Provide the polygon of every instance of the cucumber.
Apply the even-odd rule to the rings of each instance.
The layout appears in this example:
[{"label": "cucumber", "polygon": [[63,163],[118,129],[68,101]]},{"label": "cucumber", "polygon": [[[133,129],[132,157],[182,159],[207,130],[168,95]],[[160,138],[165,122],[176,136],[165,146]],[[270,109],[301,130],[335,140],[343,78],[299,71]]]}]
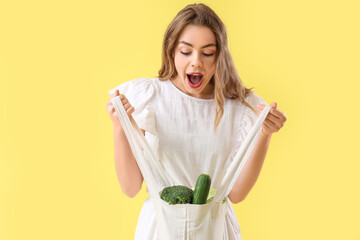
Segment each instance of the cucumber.
[{"label": "cucumber", "polygon": [[209,175],[205,174],[202,174],[198,177],[194,191],[193,196],[192,204],[204,204],[206,203],[210,188],[211,184],[211,179]]}]

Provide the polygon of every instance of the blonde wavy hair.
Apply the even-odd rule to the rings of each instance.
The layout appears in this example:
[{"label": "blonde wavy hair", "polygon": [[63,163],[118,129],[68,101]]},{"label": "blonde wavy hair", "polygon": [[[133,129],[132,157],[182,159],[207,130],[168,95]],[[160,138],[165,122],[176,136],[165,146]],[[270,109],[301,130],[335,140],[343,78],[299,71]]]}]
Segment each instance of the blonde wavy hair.
[{"label": "blonde wavy hair", "polygon": [[183,29],[190,24],[198,25],[207,27],[215,34],[216,40],[216,68],[215,73],[209,82],[214,86],[214,107],[216,111],[216,114],[214,122],[214,130],[215,134],[224,112],[224,105],[225,99],[238,100],[256,113],[258,112],[249,104],[244,99],[252,92],[250,88],[245,87],[236,70],[230,53],[228,49],[227,36],[225,25],[223,23],[213,10],[204,4],[198,3],[188,5],[180,11],[169,25],[164,35],[162,50],[162,66],[158,73],[159,80],[165,81],[173,78],[177,76],[173,55],[175,49],[178,43],[179,37]]}]

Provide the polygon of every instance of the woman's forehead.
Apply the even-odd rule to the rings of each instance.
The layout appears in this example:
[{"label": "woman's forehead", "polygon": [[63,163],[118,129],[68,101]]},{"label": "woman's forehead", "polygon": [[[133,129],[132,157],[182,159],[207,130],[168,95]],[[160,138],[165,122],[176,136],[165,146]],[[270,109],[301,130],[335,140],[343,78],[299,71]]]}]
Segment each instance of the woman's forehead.
[{"label": "woman's forehead", "polygon": [[216,39],[214,33],[207,27],[205,26],[189,25],[184,28],[184,29],[179,37],[178,45],[186,45],[192,47],[200,48],[212,47],[216,47]]},{"label": "woman's forehead", "polygon": [[[179,43],[179,45],[186,45],[192,47],[194,47],[194,45],[189,42],[188,42],[184,40],[180,40]],[[208,43],[208,44],[201,46],[200,49],[202,49],[210,47],[216,47],[216,43]]]}]

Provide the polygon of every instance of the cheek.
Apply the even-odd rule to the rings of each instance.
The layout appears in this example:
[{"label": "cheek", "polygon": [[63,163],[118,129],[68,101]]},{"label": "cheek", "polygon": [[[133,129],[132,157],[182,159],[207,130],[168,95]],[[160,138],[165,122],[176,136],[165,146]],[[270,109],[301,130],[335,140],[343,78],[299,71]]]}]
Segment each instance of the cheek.
[{"label": "cheek", "polygon": [[208,68],[210,72],[215,72],[216,66],[216,65],[215,61],[212,61],[208,63],[207,68]]},{"label": "cheek", "polygon": [[212,62],[213,68],[216,69],[217,62],[215,58],[214,58]]},{"label": "cheek", "polygon": [[175,66],[177,70],[181,75],[184,70],[185,64],[185,60],[180,56],[175,56],[174,60]]}]

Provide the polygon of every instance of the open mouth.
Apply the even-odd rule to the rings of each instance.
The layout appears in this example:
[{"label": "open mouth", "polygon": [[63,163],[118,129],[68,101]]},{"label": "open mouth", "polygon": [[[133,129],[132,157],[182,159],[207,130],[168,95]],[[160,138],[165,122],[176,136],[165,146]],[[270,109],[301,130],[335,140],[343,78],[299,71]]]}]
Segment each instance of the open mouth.
[{"label": "open mouth", "polygon": [[197,88],[201,86],[203,78],[203,75],[201,74],[187,74],[187,79],[190,86],[190,87],[195,88]]}]

